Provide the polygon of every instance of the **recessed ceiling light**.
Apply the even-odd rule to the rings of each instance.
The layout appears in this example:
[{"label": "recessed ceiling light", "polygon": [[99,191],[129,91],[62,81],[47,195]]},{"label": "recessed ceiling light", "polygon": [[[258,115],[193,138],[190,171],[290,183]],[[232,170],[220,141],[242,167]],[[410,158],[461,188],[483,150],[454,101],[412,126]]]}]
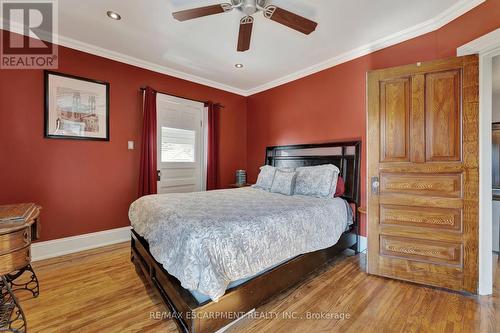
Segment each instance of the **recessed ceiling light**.
[{"label": "recessed ceiling light", "polygon": [[113,11],[107,11],[107,16],[112,19],[115,20],[121,20],[121,16],[117,13]]},{"label": "recessed ceiling light", "polygon": [[238,68],[242,68],[245,66],[242,64],[235,64],[235,67]]}]

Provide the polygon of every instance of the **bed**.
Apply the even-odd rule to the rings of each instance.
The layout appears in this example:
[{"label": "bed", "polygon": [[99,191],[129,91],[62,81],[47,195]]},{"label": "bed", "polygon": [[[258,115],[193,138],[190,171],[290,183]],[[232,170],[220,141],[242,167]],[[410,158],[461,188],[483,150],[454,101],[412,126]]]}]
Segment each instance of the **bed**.
[{"label": "bed", "polygon": [[342,198],[315,198],[301,195],[289,196],[269,192],[256,188],[247,188],[194,193],[161,195],[143,197],[132,204],[129,215],[133,226],[131,249],[132,260],[159,294],[182,332],[215,332],[240,316],[262,304],[278,293],[295,285],[343,250],[350,248],[357,251],[359,235],[358,224],[357,208],[359,204],[360,141],[273,147],[266,148],[266,164],[282,168],[333,164],[337,166],[345,182],[345,191]]}]

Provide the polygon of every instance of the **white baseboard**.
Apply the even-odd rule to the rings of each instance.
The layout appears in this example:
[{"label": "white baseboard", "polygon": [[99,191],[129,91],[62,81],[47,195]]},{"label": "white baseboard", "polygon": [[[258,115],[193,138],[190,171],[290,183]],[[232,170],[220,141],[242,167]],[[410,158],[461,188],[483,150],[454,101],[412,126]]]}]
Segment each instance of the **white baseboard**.
[{"label": "white baseboard", "polygon": [[119,228],[69,237],[47,241],[34,243],[32,244],[31,249],[32,261],[37,261],[73,253],[122,242],[129,241],[131,236],[130,233],[130,227],[122,227],[124,228]]},{"label": "white baseboard", "polygon": [[361,236],[359,236],[359,252],[362,252],[366,250],[367,248],[367,237]]}]

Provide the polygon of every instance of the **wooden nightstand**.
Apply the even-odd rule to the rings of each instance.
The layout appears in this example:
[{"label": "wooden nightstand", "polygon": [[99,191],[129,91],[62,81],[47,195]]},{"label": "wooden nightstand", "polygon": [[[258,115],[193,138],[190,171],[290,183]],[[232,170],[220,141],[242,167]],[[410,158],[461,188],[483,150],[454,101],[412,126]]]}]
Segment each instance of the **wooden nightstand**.
[{"label": "wooden nightstand", "polygon": [[[26,318],[17,298],[14,294],[15,291],[22,290],[31,292],[34,297],[39,296],[39,286],[37,278],[31,266],[31,241],[38,238],[40,207],[32,203],[25,204],[5,205],[0,206],[0,291],[2,296],[0,299],[0,330],[5,330],[15,332],[26,332]],[[18,279],[27,271],[27,278]]]}]

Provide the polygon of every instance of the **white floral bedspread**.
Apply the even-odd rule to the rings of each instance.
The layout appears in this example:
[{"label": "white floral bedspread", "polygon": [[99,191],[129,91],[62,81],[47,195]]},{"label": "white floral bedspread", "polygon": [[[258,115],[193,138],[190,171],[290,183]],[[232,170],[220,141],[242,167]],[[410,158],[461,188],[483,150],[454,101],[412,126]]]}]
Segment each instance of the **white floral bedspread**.
[{"label": "white floral bedspread", "polygon": [[349,223],[346,203],[341,199],[281,195],[254,188],[243,188],[203,192],[153,195],[140,198],[130,205],[129,216],[134,230],[148,241],[152,255],[168,272],[179,280],[184,288],[197,291],[210,297],[215,301],[224,294],[228,284],[232,281],[252,276],[272,266],[301,254],[326,248],[335,244]]}]

